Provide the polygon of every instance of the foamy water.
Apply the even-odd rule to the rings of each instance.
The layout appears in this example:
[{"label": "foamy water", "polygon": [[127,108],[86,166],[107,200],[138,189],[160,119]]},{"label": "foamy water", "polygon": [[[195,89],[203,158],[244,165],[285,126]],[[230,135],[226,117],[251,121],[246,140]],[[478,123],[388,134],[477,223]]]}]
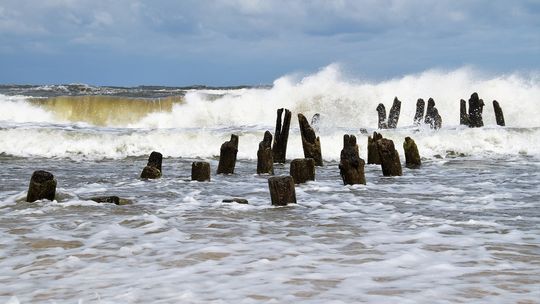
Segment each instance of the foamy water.
[{"label": "foamy water", "polygon": [[[20,92],[16,88],[0,96],[0,249],[0,303],[287,303],[536,303],[540,297],[540,134],[539,78],[514,74],[488,78],[468,68],[448,72],[432,71],[378,83],[346,79],[334,65],[303,78],[286,76],[277,80],[271,88],[198,89],[154,88],[137,90],[75,86],[85,94],[112,94],[125,121],[103,119],[104,109],[96,109],[90,95],[88,104],[71,107],[68,98],[62,106],[41,106],[30,98],[71,94],[73,87],[46,86]],[[319,132],[325,164],[316,171],[316,180],[296,187],[298,205],[277,208],[271,206],[266,177],[256,175],[256,150],[265,130],[274,131],[275,110],[284,106],[293,112],[287,158],[304,157],[295,113],[321,114]],[[366,165],[367,185],[342,186],[338,165],[343,133],[356,134],[362,158],[366,158],[367,135],[359,133],[361,127],[372,133],[377,125],[375,108],[380,101],[389,108],[395,95],[403,102],[397,130],[383,130],[383,136],[393,139],[403,160],[402,143],[406,135],[415,139],[424,161],[421,170],[404,169],[403,177],[384,178],[378,165]],[[56,201],[24,202],[30,175],[38,168],[52,172],[58,180]],[[466,99],[475,91],[485,100],[484,128],[471,129],[459,126],[459,99]],[[442,130],[411,127],[417,98],[434,98],[444,121]],[[237,168],[234,176],[215,175],[221,143],[229,139],[232,132],[240,136]],[[146,182],[138,178],[149,153],[154,150],[164,153],[163,178]],[[168,95],[183,99],[166,109],[143,111],[127,98],[162,98]],[[211,183],[190,182],[191,161],[209,161],[213,170]],[[121,206],[94,203],[87,198],[100,195],[116,195],[131,200],[133,204]],[[504,111],[507,127],[496,126],[491,102],[498,99]],[[249,205],[221,203],[224,198],[239,197],[249,199]],[[289,164],[275,166],[276,174],[289,174]],[[67,112],[84,110],[86,114]]]}]

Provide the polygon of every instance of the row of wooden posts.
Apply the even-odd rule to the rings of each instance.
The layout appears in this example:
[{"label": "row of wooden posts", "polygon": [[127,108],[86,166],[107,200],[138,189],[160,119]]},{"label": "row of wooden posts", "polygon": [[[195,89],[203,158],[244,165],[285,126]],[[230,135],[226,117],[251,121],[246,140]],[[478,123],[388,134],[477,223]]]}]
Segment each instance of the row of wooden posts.
[{"label": "row of wooden posts", "polygon": [[[304,159],[295,159],[290,162],[290,176],[275,176],[268,179],[272,205],[283,205],[296,202],[295,185],[315,179],[315,167],[323,165],[320,140],[304,115],[299,113],[298,118],[304,155]],[[292,112],[286,109],[278,109],[274,136],[267,130],[257,150],[257,174],[274,174],[273,163],[285,163],[287,146]],[[368,137],[367,148],[367,164],[380,164],[384,176],[402,176],[402,170],[400,158],[392,140],[384,138],[380,133],[375,132]],[[364,169],[365,162],[359,155],[359,151],[355,136],[346,134],[343,139],[343,148],[341,152],[339,166],[340,174],[345,185],[366,184]],[[56,191],[56,181],[51,173],[44,171],[35,171],[32,175],[27,196],[28,202],[44,199],[54,200]],[[460,103],[460,124],[475,127],[483,127],[482,112],[484,104],[476,92],[470,96],[468,112],[466,101],[462,99]],[[230,140],[221,145],[217,174],[234,174],[239,137],[233,133]],[[423,121],[435,130],[442,126],[442,119],[435,106],[435,101],[430,97],[424,117],[425,102],[421,99],[417,100],[414,124],[419,125]],[[379,129],[396,128],[400,115],[401,103],[396,96],[388,117],[384,105],[378,104]],[[150,155],[147,164],[139,177],[145,179],[154,179],[162,177],[162,154],[154,151]],[[410,168],[420,168],[421,161],[418,149],[413,139],[406,137],[403,144],[406,166]],[[199,182],[210,181],[211,171],[209,162],[192,162],[191,179]],[[498,101],[493,100],[497,125],[505,126],[503,113]],[[120,204],[122,200],[115,196],[102,196],[89,199],[99,202]],[[315,114],[312,123],[318,119],[319,115]],[[238,203],[246,200],[232,199]]]},{"label": "row of wooden posts", "polygon": [[[304,158],[292,160],[290,166],[290,176],[273,176],[268,179],[272,205],[286,205],[290,203],[296,203],[295,185],[315,180],[315,167],[323,165],[321,150],[320,139],[303,114],[299,113],[298,117],[304,154]],[[275,136],[266,131],[257,151],[257,174],[274,174],[273,163],[285,163],[285,158],[291,118],[291,112],[286,109],[277,109],[277,115]],[[388,176],[402,176],[401,162],[392,140],[383,138],[381,134],[374,132],[372,137],[368,137],[368,164],[381,164],[383,175]],[[360,184],[366,184],[364,169],[365,162],[359,155],[359,151],[355,135],[348,135],[344,135],[343,148],[341,152],[339,168],[343,183],[347,185]],[[41,199],[53,200],[55,196],[56,181],[51,173],[44,171],[36,171],[32,175],[26,201],[31,202]],[[221,146],[217,174],[234,174],[239,140],[238,135],[232,134],[230,140],[225,142]],[[162,177],[162,154],[155,151],[150,154],[147,164],[143,169],[140,176],[143,179],[156,179]],[[418,150],[413,140],[407,136],[404,143],[406,166],[417,169],[421,164]],[[211,171],[209,162],[192,162],[191,180],[202,182],[211,180]],[[115,196],[89,198],[94,201],[119,204],[121,199]],[[244,200],[233,200],[239,202],[244,202]]]},{"label": "row of wooden posts", "polygon": [[[483,123],[482,114],[485,101],[481,100],[476,92],[471,95],[468,101],[469,106],[467,111],[467,102],[463,99],[460,100],[460,124],[472,127],[482,127]],[[416,110],[413,122],[415,126],[421,125],[422,121],[433,129],[440,129],[442,125],[442,118],[437,109],[433,98],[429,98],[424,117],[425,101],[420,98],[416,104]],[[396,96],[391,107],[388,117],[386,115],[386,108],[381,102],[376,109],[378,113],[378,129],[391,129],[396,128],[399,120],[401,106],[401,102]],[[497,100],[493,100],[493,104],[497,125],[501,126],[505,126],[505,122],[503,112]]]}]

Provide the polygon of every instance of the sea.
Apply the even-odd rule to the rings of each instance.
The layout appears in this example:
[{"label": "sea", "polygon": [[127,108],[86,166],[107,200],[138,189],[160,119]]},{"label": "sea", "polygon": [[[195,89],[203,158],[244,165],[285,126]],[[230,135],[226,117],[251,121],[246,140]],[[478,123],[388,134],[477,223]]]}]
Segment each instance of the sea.
[{"label": "sea", "polygon": [[[0,303],[450,303],[540,303],[540,77],[532,73],[488,74],[467,67],[454,70],[433,70],[377,81],[347,76],[339,67],[332,65],[308,75],[293,74],[280,77],[269,85],[233,87],[172,87],[156,86],[114,87],[79,84],[53,85],[0,85]],[[256,175],[257,149],[265,131],[274,132],[277,108],[288,108],[292,113],[286,164],[275,164],[275,175],[289,175],[290,160],[304,157],[297,115],[321,115],[315,129],[320,139],[324,166],[316,168],[316,180],[295,186],[297,203],[282,207],[271,206],[267,175]],[[403,140],[408,136],[415,140],[423,160],[420,169],[403,168],[402,177],[383,177],[380,165],[365,165],[366,185],[344,185],[338,170],[344,134],[356,135],[361,158],[367,159],[367,137],[375,131],[392,140],[404,164]],[[25,202],[30,177],[37,169],[53,173],[58,183],[55,201]],[[476,91],[484,101],[484,128],[468,128],[459,124],[459,103]],[[413,125],[416,100],[433,98],[443,122],[440,130]],[[240,136],[235,174],[216,175],[221,145],[233,134]],[[397,129],[377,130],[377,104],[384,103],[388,111],[395,96],[403,102]],[[163,153],[162,178],[154,180],[139,179],[151,151]],[[210,162],[212,174],[210,183],[190,181],[191,165],[194,161]],[[96,203],[89,197],[115,194],[129,202],[123,205]],[[492,101],[497,99],[504,112],[506,127],[496,125]],[[249,204],[223,203],[227,198],[246,198]]]}]

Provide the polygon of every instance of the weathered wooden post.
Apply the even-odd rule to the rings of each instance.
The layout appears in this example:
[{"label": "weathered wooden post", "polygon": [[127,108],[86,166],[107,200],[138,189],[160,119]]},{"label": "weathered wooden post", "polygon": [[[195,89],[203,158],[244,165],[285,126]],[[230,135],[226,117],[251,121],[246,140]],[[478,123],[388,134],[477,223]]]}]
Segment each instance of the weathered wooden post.
[{"label": "weathered wooden post", "polygon": [[[272,149],[273,153],[273,159],[274,163],[286,163],[286,152],[289,132],[291,117],[291,111],[282,108],[277,110],[277,114],[276,127],[274,135],[274,140]],[[282,116],[284,110],[285,113],[282,125]]]},{"label": "weathered wooden post", "polygon": [[380,133],[375,132],[374,131],[373,136],[374,137],[368,136],[368,140],[367,149],[368,150],[367,161],[368,164],[381,164],[381,162],[376,142],[380,139],[384,138],[383,137]]},{"label": "weathered wooden post", "polygon": [[[413,122],[415,126],[419,126],[424,118],[425,102],[424,100],[420,98],[420,99],[417,100],[416,107],[416,111]],[[369,164],[369,159],[368,162]]]},{"label": "weathered wooden post", "polygon": [[434,102],[433,98],[429,98],[428,100],[426,113],[424,121],[425,124],[430,125],[432,124],[433,116],[433,110],[435,106],[435,102]]},{"label": "weathered wooden post", "polygon": [[403,145],[405,155],[406,163],[406,167],[409,168],[413,169],[418,168],[421,166],[421,160],[419,152],[416,144],[413,139],[409,138],[411,137],[406,137],[404,142]]},{"label": "weathered wooden post", "polygon": [[439,113],[437,108],[433,108],[433,109],[432,113],[433,117],[431,121],[430,128],[433,129],[440,129],[442,125],[442,118]]},{"label": "weathered wooden post", "polygon": [[210,164],[207,162],[193,162],[192,165],[191,176],[191,180],[196,181],[202,182],[211,180],[211,171]]},{"label": "weathered wooden post", "polygon": [[217,174],[233,174],[235,167],[238,148],[239,137],[233,133],[230,140],[225,142],[221,145],[220,152],[220,156],[218,165]]},{"label": "weathered wooden post", "polygon": [[376,109],[378,113],[378,128],[380,129],[384,129],[388,128],[387,122],[386,121],[387,117],[386,116],[386,110],[384,104],[380,103],[377,107]]},{"label": "weathered wooden post", "polygon": [[502,109],[499,104],[498,101],[494,100],[493,99],[493,104],[496,120],[497,125],[501,126],[505,126],[505,122],[503,113]]},{"label": "weathered wooden post", "polygon": [[467,105],[465,100],[461,98],[460,103],[460,125],[464,125],[469,126],[469,117],[467,113]]},{"label": "weathered wooden post", "polygon": [[299,113],[298,116],[299,125],[301,133],[302,145],[304,153],[304,158],[310,158],[314,160],[316,166],[322,166],[323,164],[321,152],[320,138],[316,136],[316,135],[313,129],[309,124],[307,120],[303,114]]},{"label": "weathered wooden post", "polygon": [[257,174],[269,174],[274,175],[273,164],[273,155],[271,147],[272,141],[272,135],[268,130],[264,134],[263,140],[259,144],[259,148],[257,152]]},{"label": "weathered wooden post", "polygon": [[340,157],[340,162],[339,167],[341,176],[345,185],[362,184],[366,184],[364,169],[365,162],[359,156],[358,146],[356,142],[356,137],[353,135],[344,135],[344,145]]},{"label": "weathered wooden post", "polygon": [[161,153],[154,151],[150,154],[147,165],[144,167],[142,172],[141,173],[140,178],[147,179],[156,179],[161,177],[162,175],[162,158],[163,158]]},{"label": "weathered wooden post", "polygon": [[482,115],[484,103],[482,99],[479,99],[478,95],[475,91],[471,96],[469,100],[469,116],[468,114],[469,120],[469,127],[481,127],[484,125],[483,122]]},{"label": "weathered wooden post", "polygon": [[435,106],[435,102],[433,98],[429,98],[425,117],[424,123],[429,125],[431,129],[440,129],[442,125],[442,118],[439,114],[438,111]]},{"label": "weathered wooden post", "polygon": [[271,197],[271,201],[272,205],[283,206],[292,203],[296,203],[295,185],[292,176],[275,176],[268,179],[268,183]]},{"label": "weathered wooden post", "polygon": [[53,201],[55,197],[57,182],[53,175],[47,171],[37,170],[39,171],[34,171],[31,177],[27,194],[26,202],[33,202],[37,200],[45,199]]},{"label": "weathered wooden post", "polygon": [[290,174],[293,178],[295,184],[299,184],[315,180],[315,163],[314,159],[310,158],[306,158],[302,159],[295,159],[291,161],[290,168]]},{"label": "weathered wooden post", "polygon": [[393,99],[393,104],[390,110],[388,118],[388,128],[393,129],[395,129],[397,126],[400,114],[401,104],[401,100],[400,102],[396,96],[394,100]]},{"label": "weathered wooden post", "polygon": [[402,169],[398,153],[395,148],[393,141],[389,139],[384,138],[377,141],[378,149],[380,154],[382,171],[384,176],[402,176]]}]

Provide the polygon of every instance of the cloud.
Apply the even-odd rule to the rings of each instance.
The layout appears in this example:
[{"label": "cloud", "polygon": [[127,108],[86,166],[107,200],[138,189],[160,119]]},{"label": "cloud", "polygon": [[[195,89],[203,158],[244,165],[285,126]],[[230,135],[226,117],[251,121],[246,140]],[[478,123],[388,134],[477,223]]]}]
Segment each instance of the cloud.
[{"label": "cloud", "polygon": [[[461,1],[449,0],[221,0],[205,1],[141,0],[137,1],[123,0],[3,0],[0,5],[0,53],[21,56],[21,52],[50,54],[56,52],[64,57],[81,57],[90,60],[111,62],[113,57],[138,62],[147,61],[149,66],[162,60],[184,65],[188,64],[211,65],[218,72],[237,65],[237,75],[254,71],[238,71],[256,66],[261,71],[271,71],[264,75],[265,81],[288,70],[317,68],[335,61],[373,73],[391,73],[442,65],[477,64],[492,67],[507,65],[525,66],[539,64],[531,55],[540,47],[540,4],[533,0],[514,1],[494,0]],[[507,53],[516,51],[513,58]]]}]

